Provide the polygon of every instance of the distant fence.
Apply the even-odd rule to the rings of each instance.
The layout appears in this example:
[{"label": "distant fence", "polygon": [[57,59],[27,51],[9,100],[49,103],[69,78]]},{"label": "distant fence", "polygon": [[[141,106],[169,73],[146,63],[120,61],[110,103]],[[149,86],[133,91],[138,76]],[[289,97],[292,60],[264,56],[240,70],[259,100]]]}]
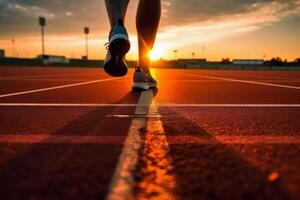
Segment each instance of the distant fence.
[{"label": "distant fence", "polygon": [[39,66],[54,66],[73,67],[101,67],[103,63],[103,61],[94,60],[90,60],[74,59],[70,59],[70,62],[68,63],[51,63],[46,65],[44,64],[42,59],[28,59],[8,58],[3,58],[5,59],[0,59],[0,66],[32,66],[30,67]]},{"label": "distant fence", "polygon": [[[207,62],[190,64],[192,63],[185,63],[174,61],[160,61],[153,63],[153,67],[162,68],[190,69],[209,69],[232,70],[300,70],[300,64],[289,64],[281,66],[256,65],[245,65],[227,64],[213,63]],[[0,58],[0,66],[28,66],[32,67],[37,66],[63,67],[99,68],[103,67],[103,60],[92,60],[74,59],[70,59],[68,63],[55,63],[44,65],[42,59],[32,59],[10,58]],[[127,61],[128,67],[133,67],[137,66],[138,62],[136,61]]]},{"label": "distant fence", "polygon": [[188,64],[180,65],[176,63],[173,63],[172,68],[187,69],[205,69],[224,70],[300,70],[300,64],[298,65],[294,65],[278,66],[258,65],[246,65],[226,64],[212,63],[192,64]]},{"label": "distant fence", "polygon": [[184,67],[187,69],[210,69],[229,70],[300,70],[300,65],[298,66],[274,66],[256,65],[242,65],[224,64],[210,64],[212,65],[207,64],[205,65],[198,65],[200,66],[188,65]]},{"label": "distant fence", "polygon": [[[42,59],[31,59],[11,58],[0,58],[0,66],[31,66],[29,67],[42,66],[61,67],[86,67],[90,68],[92,67],[99,68],[103,67],[103,60],[90,60],[76,59],[72,59],[68,60],[71,62],[67,63],[51,63],[46,65],[44,64]],[[128,66],[133,67],[137,66],[137,62],[135,61],[127,61]]]},{"label": "distant fence", "polygon": [[43,65],[43,64],[42,60],[34,59],[26,59],[10,58],[0,58],[0,65],[9,66],[38,66]]}]

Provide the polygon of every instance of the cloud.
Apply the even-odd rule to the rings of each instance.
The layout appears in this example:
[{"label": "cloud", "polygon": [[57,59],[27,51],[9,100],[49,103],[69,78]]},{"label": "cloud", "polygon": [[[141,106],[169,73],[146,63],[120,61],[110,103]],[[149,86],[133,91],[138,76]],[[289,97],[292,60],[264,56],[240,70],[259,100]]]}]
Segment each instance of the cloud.
[{"label": "cloud", "polygon": [[[196,42],[200,43],[207,42],[248,32],[252,32],[275,24],[296,16],[300,16],[300,0],[162,0],[162,19],[160,25],[160,31],[157,40],[158,42],[156,47],[165,50],[182,46],[187,46]],[[32,41],[34,37],[39,37],[39,29],[37,17],[41,15],[47,17],[47,39],[52,42],[59,41],[66,41],[65,44],[71,41],[75,42],[82,37],[83,26],[91,26],[91,38],[99,40],[97,44],[106,41],[109,25],[104,0],[90,0],[86,1],[78,0],[0,0],[0,39],[7,40],[13,36],[24,39],[29,38],[28,41]],[[135,32],[134,18],[138,0],[131,0],[128,10],[126,24],[131,34]],[[137,46],[136,41],[136,34],[132,36],[133,46]],[[137,48],[132,49],[137,55]],[[103,47],[99,44],[99,48]]]},{"label": "cloud", "polygon": [[21,5],[17,3],[7,3],[7,10],[17,13],[21,15],[26,15],[30,17],[34,17],[43,16],[51,19],[55,17],[55,14],[50,12],[46,9],[36,6],[27,6]]},{"label": "cloud", "polygon": [[[252,13],[258,10],[262,7],[270,6],[270,9],[274,9],[285,12],[288,11],[297,11],[297,7],[299,7],[299,0],[241,0],[200,0],[166,0],[163,4],[163,26],[173,26],[184,25],[193,23],[197,22],[218,21],[223,18],[226,18],[241,14],[245,14]],[[273,11],[271,10],[267,10],[267,14]],[[273,13],[276,15],[281,13]]]},{"label": "cloud", "polygon": [[45,16],[47,19],[47,26],[48,34],[72,34],[75,32],[81,33],[82,26],[92,26],[96,30],[100,31],[106,28],[107,24],[107,16],[103,0],[91,0],[87,1],[75,0],[49,0],[45,1],[37,0],[0,0],[0,37],[12,34],[21,36],[34,34],[37,30],[37,16]]},{"label": "cloud", "polygon": [[[230,11],[231,13],[226,12],[226,9],[212,15],[203,17],[202,15],[197,18],[192,16],[190,20],[184,23],[179,21],[175,23],[164,23],[164,27],[162,27],[157,40],[160,45],[164,47],[165,50],[171,49],[176,47],[189,45],[197,43],[204,43],[216,40],[246,32],[254,31],[266,27],[290,17],[296,16],[300,16],[300,1],[290,1],[273,1],[255,2],[247,4],[247,11],[243,8],[238,9],[237,7],[235,11]],[[178,36],[182,36],[185,35],[188,37],[181,37],[178,40]],[[168,20],[172,21],[172,17]],[[180,25],[174,25],[176,24],[182,24]],[[182,19],[178,16],[179,19]]]},{"label": "cloud", "polygon": [[[50,24],[49,32],[55,34],[70,34],[73,32],[81,30],[81,27],[88,25],[92,26],[97,32],[107,32],[108,22],[105,6],[103,0],[91,0],[87,1],[75,0],[49,0],[45,1],[37,0],[0,0],[0,27],[1,29],[0,36],[6,35],[11,33],[18,34],[29,34],[33,32],[33,27],[36,27],[37,17],[41,15],[47,17]],[[171,27],[186,26],[196,24],[218,24],[231,20],[236,22],[238,17],[245,18],[246,15],[250,17],[254,13],[259,14],[262,18],[256,18],[257,22],[263,19],[267,22],[273,21],[267,18],[275,18],[280,19],[297,14],[299,7],[299,0],[208,0],[162,0],[163,8],[161,26],[161,30],[169,29]],[[131,5],[128,10],[130,20],[128,24],[130,30],[134,30],[134,19],[137,2],[131,0]],[[244,31],[251,30],[255,30],[256,25],[242,28]],[[264,10],[266,15],[259,11]]]}]

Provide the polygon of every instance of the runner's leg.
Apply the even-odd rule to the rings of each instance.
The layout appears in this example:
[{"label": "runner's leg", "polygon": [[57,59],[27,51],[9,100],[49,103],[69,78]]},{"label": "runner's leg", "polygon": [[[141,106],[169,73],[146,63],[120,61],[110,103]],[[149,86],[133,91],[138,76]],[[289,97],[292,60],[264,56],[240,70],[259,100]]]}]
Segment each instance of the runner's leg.
[{"label": "runner's leg", "polygon": [[119,19],[123,19],[123,21],[124,21],[129,0],[105,0],[106,8],[107,8],[107,12],[109,17],[111,28],[113,28],[117,23]]},{"label": "runner's leg", "polygon": [[148,55],[150,50],[153,48],[159,23],[161,12],[161,4],[160,0],[140,0],[139,2],[136,20],[136,24],[138,35],[139,57],[139,67],[141,67],[145,73],[150,73],[149,68],[149,66],[150,60]]},{"label": "runner's leg", "polygon": [[125,58],[126,53],[130,50],[130,44],[128,34],[126,29],[124,25],[124,20],[129,0],[105,0],[108,15],[110,20],[111,30],[109,34],[109,41],[107,47],[107,52],[106,57],[103,64],[104,70],[109,75],[117,77],[125,76],[127,74],[128,70]]}]

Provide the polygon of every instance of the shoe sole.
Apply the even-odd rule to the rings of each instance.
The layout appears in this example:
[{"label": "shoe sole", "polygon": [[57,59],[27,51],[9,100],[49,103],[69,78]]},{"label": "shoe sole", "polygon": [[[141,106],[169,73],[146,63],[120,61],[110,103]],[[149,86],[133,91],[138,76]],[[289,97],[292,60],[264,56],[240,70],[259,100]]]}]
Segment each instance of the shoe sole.
[{"label": "shoe sole", "polygon": [[157,84],[150,84],[144,83],[140,83],[136,82],[138,83],[133,83],[132,89],[135,90],[148,90],[152,88],[157,88]]},{"label": "shoe sole", "polygon": [[127,74],[128,70],[126,63],[124,63],[123,58],[130,48],[130,44],[128,40],[120,38],[121,39],[116,39],[111,42],[109,46],[109,50],[111,55],[111,59],[104,65],[104,69],[106,73],[112,76],[119,77],[124,76]]}]

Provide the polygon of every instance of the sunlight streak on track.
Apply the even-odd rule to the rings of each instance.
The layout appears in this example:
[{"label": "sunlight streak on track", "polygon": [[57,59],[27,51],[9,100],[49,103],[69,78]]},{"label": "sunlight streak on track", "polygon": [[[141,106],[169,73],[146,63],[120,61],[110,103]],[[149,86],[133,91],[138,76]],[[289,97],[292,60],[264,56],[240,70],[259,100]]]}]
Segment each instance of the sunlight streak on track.
[{"label": "sunlight streak on track", "polygon": [[[175,194],[177,187],[176,179],[173,170],[172,160],[169,154],[169,146],[163,125],[162,121],[158,118],[149,118],[147,124],[146,133],[143,139],[143,147],[141,153],[141,162],[139,166],[138,173],[141,179],[137,184],[135,188],[139,191],[136,197],[138,199],[172,199],[174,200],[179,198]],[[159,115],[158,110],[155,104],[154,99],[149,110],[149,115]]]},{"label": "sunlight streak on track", "polygon": [[[138,161],[138,157],[141,147],[141,135],[146,124],[146,118],[134,118],[131,123],[127,137],[121,154],[113,176],[110,186],[109,192],[107,196],[107,200],[134,199],[134,195],[132,190],[135,183],[134,178],[134,174]],[[148,108],[151,103],[152,98],[150,101],[146,98],[147,94],[146,92],[142,92],[137,106],[134,114],[148,114]],[[139,104],[148,104],[148,107],[140,107]]]},{"label": "sunlight streak on track", "polygon": [[[145,199],[146,197],[150,197],[162,199],[176,199],[174,195],[176,183],[174,176],[168,172],[172,169],[170,158],[168,155],[168,145],[164,131],[160,119],[157,119],[153,121],[147,121],[147,118],[143,117],[139,117],[133,119],[117,166],[110,186],[110,190],[107,198],[108,200],[129,199]],[[153,90],[142,91],[135,113],[137,115],[158,115],[157,109],[154,103]],[[135,180],[136,173],[146,173],[142,180],[136,183]],[[146,164],[145,167],[138,167],[138,162],[142,162],[139,159]],[[139,188],[140,190],[136,195],[134,192],[134,188]]]}]

